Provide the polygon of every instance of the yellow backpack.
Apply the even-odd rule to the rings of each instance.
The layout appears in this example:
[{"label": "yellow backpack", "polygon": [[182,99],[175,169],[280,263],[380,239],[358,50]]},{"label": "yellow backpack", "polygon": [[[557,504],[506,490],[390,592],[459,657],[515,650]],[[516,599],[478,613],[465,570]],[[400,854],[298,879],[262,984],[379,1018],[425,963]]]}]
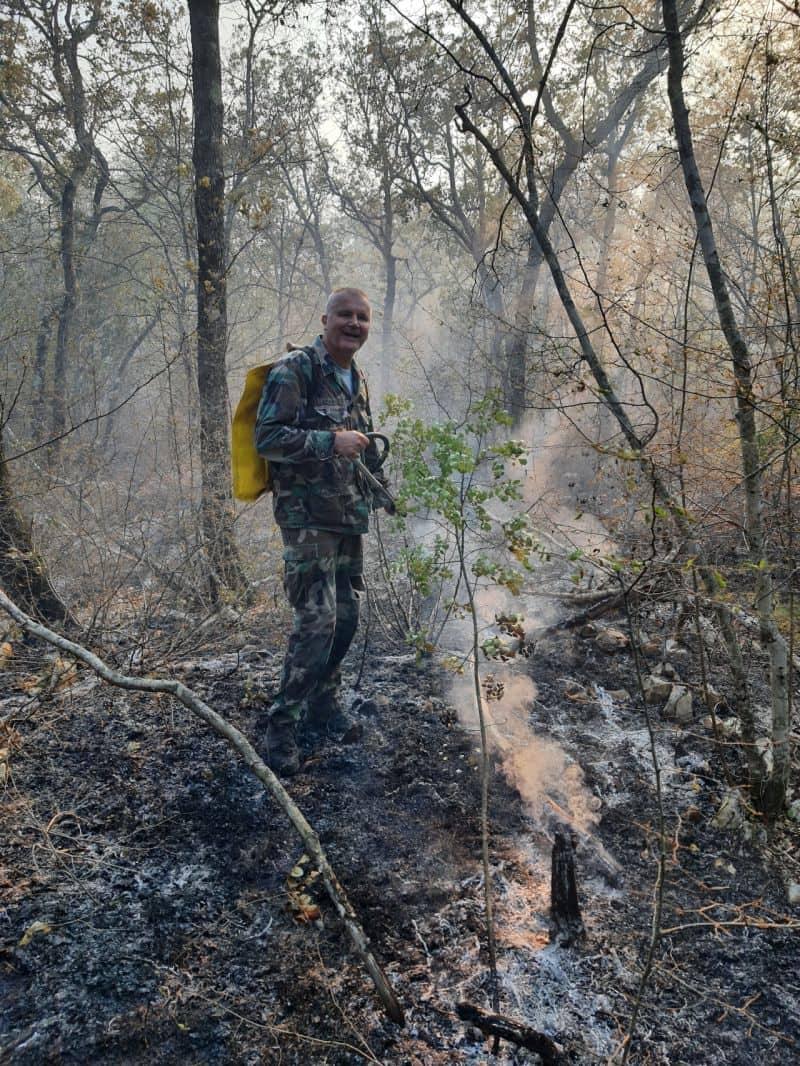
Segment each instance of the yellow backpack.
[{"label": "yellow backpack", "polygon": [[274,363],[252,367],[247,373],[244,388],[233,417],[231,432],[231,463],[234,499],[245,501],[253,501],[272,489],[271,478],[268,462],[256,451],[254,433],[257,412],[264,386]]},{"label": "yellow backpack", "polygon": [[[272,491],[272,479],[268,461],[256,451],[254,434],[257,413],[265,383],[270,372],[279,360],[253,367],[247,372],[244,388],[233,417],[231,432],[231,466],[234,499],[251,502],[256,500],[266,492]],[[289,352],[304,350],[291,347]]]}]

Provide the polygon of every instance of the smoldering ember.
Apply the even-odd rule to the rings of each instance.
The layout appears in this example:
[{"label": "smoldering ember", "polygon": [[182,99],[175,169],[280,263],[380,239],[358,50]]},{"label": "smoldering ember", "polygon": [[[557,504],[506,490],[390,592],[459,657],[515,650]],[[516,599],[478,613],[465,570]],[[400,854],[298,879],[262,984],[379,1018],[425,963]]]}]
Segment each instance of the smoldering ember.
[{"label": "smoldering ember", "polygon": [[0,1061],[17,1064],[559,1064],[623,1066],[795,1064],[800,1054],[800,786],[798,782],[798,447],[800,427],[800,13],[796,0],[635,0],[634,4],[456,0],[269,3],[209,0],[2,0],[0,85],[0,799]]}]

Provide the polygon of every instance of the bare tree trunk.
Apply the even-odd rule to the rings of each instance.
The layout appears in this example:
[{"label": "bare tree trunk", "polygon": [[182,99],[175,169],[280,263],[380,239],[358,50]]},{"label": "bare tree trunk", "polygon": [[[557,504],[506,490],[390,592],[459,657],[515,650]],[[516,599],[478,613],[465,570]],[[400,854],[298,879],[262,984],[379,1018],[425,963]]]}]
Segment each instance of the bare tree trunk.
[{"label": "bare tree trunk", "polygon": [[383,318],[381,326],[381,344],[380,385],[381,394],[385,395],[391,388],[391,352],[397,284],[397,259],[392,250],[392,238],[390,234],[389,241],[384,250],[385,278],[385,288],[383,306]]},{"label": "bare tree trunk", "polygon": [[[51,425],[53,438],[58,438],[65,432],[69,391],[68,373],[73,363],[72,352],[74,345],[74,318],[78,303],[78,267],[75,254],[80,252],[77,240],[76,198],[95,154],[101,166],[93,200],[93,216],[87,229],[84,243],[87,247],[96,235],[100,219],[100,204],[108,179],[107,167],[101,153],[96,148],[90,127],[87,123],[87,103],[79,56],[79,47],[96,32],[100,16],[98,8],[84,24],[72,26],[67,18],[70,34],[60,41],[58,31],[53,31],[54,53],[54,75],[75,140],[75,147],[68,157],[59,203],[60,217],[60,247],[64,292],[58,316],[58,325],[54,364]],[[51,454],[57,454],[61,441],[55,439]]]},{"label": "bare tree trunk", "polygon": [[[109,394],[108,403],[109,410],[113,411],[116,407],[122,392],[123,379],[128,367],[141,346],[152,331],[159,319],[157,312],[147,322],[134,339],[130,345],[115,369],[112,387]],[[104,421],[101,437],[101,446],[105,449],[109,443],[116,424],[116,414],[110,414]]]},{"label": "bare tree trunk", "polygon": [[61,247],[60,251],[64,289],[62,300],[58,315],[58,326],[53,371],[53,383],[51,399],[51,435],[55,438],[52,448],[53,454],[57,453],[60,443],[58,439],[65,431],[68,388],[67,383],[67,368],[71,364],[70,353],[73,321],[77,300],[77,280],[74,255],[75,247],[75,207],[76,185],[71,175],[65,182],[60,201],[61,222],[60,237]]},{"label": "bare tree trunk", "polygon": [[55,313],[51,308],[42,314],[37,334],[35,352],[33,376],[33,394],[40,411],[45,409],[46,397],[47,355]]},{"label": "bare tree trunk", "polygon": [[763,497],[752,362],[747,344],[739,329],[719,255],[702,179],[697,165],[683,88],[684,50],[675,0],[663,0],[663,13],[669,51],[668,92],[684,179],[695,220],[697,235],[710,283],[721,328],[730,353],[735,384],[735,396],[744,485],[746,530],[756,589],[755,604],[760,626],[760,640],[770,659],[773,764],[771,770],[760,764],[753,783],[755,798],[766,814],[775,815],[783,808],[789,779],[789,731],[788,650],[775,622],[772,567],[768,557],[762,510]]},{"label": "bare tree trunk", "polygon": [[223,111],[218,18],[219,0],[189,0],[192,52],[195,194],[198,264],[197,287],[197,376],[200,406],[201,494],[202,524],[212,598],[216,599],[222,586],[241,590],[246,586],[233,534],[233,511],[230,486],[228,425],[229,417],[225,362],[227,340],[226,247],[224,224],[224,178],[222,152]]},{"label": "bare tree trunk", "polygon": [[517,424],[521,420],[527,407],[526,396],[528,374],[527,361],[530,321],[542,260],[541,251],[532,232],[528,233],[528,251],[519,294],[517,298],[513,331],[505,338],[504,379],[504,399],[506,407]]},{"label": "bare tree trunk", "polygon": [[611,137],[607,150],[606,181],[606,190],[608,201],[605,213],[599,260],[595,287],[600,299],[604,299],[610,260],[611,244],[615,230],[619,192],[617,184],[617,170],[623,149],[633,129],[638,110],[638,99],[629,113],[624,126],[618,135]]},{"label": "bare tree trunk", "polygon": [[322,279],[323,290],[326,297],[333,289],[331,278],[329,256],[322,235],[321,214],[315,207],[311,207],[310,212],[310,218],[308,223],[312,236]]},{"label": "bare tree trunk", "polygon": [[[0,581],[31,614],[46,622],[71,626],[75,624],[71,613],[55,591],[50,581],[44,561],[35,550],[32,542],[30,528],[17,507],[11,487],[8,466],[5,461],[2,433],[0,428]],[[0,399],[0,418],[2,418],[2,403]]]}]

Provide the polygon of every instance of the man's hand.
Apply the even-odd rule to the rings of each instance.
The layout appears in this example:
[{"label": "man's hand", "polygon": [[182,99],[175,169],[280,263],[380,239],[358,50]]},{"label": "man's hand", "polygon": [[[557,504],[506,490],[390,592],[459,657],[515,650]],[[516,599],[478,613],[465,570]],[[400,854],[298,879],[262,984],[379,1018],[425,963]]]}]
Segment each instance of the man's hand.
[{"label": "man's hand", "polygon": [[368,437],[364,434],[360,432],[351,430],[337,430],[334,434],[334,443],[333,448],[334,454],[342,456],[346,458],[353,459],[360,457],[361,453],[365,450],[369,443]]}]

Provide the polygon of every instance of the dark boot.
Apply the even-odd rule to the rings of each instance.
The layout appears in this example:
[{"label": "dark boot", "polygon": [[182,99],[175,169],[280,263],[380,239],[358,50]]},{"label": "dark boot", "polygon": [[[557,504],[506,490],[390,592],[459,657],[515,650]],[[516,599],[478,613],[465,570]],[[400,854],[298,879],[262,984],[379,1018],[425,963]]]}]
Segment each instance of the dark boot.
[{"label": "dark boot", "polygon": [[272,716],[268,722],[266,737],[266,756],[265,761],[273,772],[283,777],[288,777],[297,773],[300,765],[298,745],[296,739],[296,723],[290,719]]},{"label": "dark boot", "polygon": [[306,721],[309,732],[319,736],[340,737],[344,742],[349,743],[359,739],[362,733],[361,726],[345,713],[339,695],[335,692],[327,692],[315,699],[309,699]]},{"label": "dark boot", "polygon": [[350,721],[344,711],[338,694],[326,692],[320,696],[309,698],[306,719],[309,730],[322,733],[342,731],[350,726]]}]

